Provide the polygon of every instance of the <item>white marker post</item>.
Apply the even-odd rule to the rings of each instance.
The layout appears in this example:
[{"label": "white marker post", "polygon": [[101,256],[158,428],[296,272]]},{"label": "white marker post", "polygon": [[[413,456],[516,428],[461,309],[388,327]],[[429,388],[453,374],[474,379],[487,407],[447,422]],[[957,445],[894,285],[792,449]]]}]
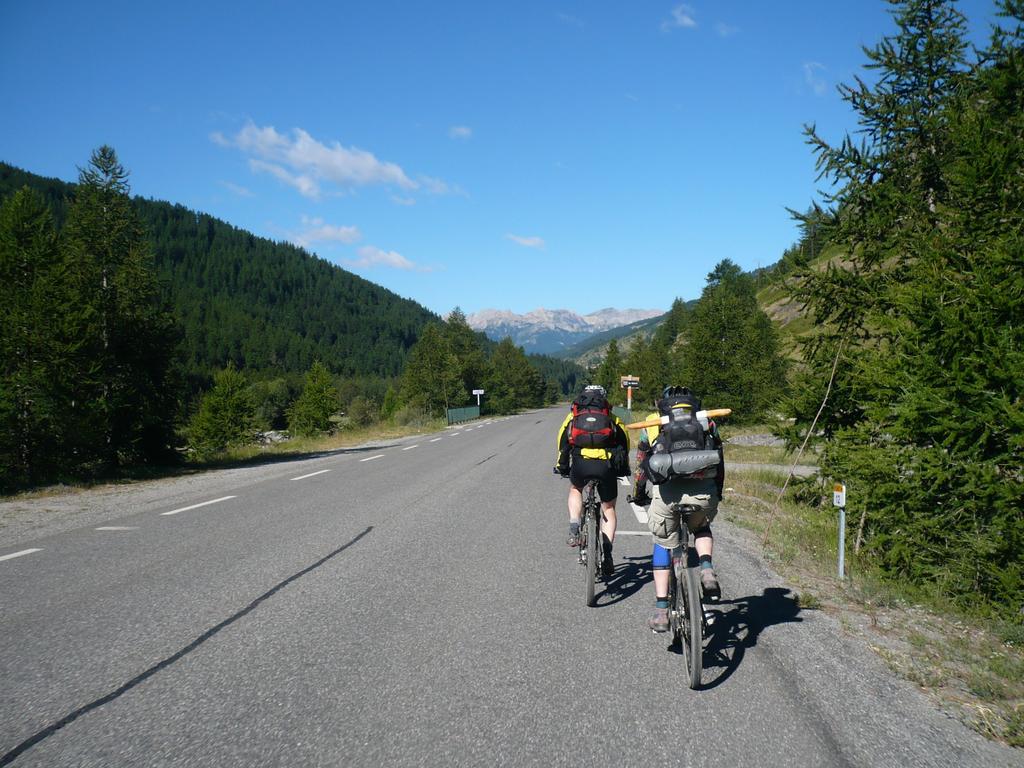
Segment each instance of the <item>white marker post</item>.
[{"label": "white marker post", "polygon": [[844,579],[845,575],[845,524],[846,488],[844,484],[840,483],[835,483],[833,489],[833,505],[839,509],[838,548],[838,575],[839,579]]},{"label": "white marker post", "polygon": [[472,389],[472,394],[476,396],[477,400],[477,406],[480,407],[480,398],[483,393],[484,395],[484,389]]}]

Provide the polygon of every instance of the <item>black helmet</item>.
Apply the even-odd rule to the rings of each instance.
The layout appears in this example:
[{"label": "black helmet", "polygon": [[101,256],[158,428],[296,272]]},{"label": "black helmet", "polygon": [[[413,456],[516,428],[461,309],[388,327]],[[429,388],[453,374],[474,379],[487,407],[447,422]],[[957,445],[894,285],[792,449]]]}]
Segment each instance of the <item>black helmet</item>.
[{"label": "black helmet", "polygon": [[662,398],[687,396],[692,397],[694,396],[691,390],[684,386],[670,385],[663,390]]}]

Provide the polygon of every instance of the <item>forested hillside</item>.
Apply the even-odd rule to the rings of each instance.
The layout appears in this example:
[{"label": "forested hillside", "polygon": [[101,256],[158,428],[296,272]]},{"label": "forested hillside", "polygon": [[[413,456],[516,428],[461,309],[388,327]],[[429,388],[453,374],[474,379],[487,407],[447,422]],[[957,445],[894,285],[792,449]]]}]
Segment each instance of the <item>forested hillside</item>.
[{"label": "forested hillside", "polygon": [[364,428],[383,419],[401,426],[444,417],[444,409],[470,403],[473,388],[487,390],[486,409],[505,413],[551,401],[578,388],[581,368],[569,362],[527,355],[510,343],[495,343],[469,329],[458,310],[446,322],[419,305],[290,245],[264,239],[182,206],[129,196],[128,176],[112,147],[97,149],[74,185],[0,165],[0,274],[6,289],[0,302],[0,490],[24,487],[55,480],[107,475],[141,464],[218,456],[230,448],[252,443],[266,429],[314,437],[351,425]]},{"label": "forested hillside", "polygon": [[[258,237],[215,218],[178,205],[135,197],[131,204],[153,243],[155,268],[183,332],[187,372],[204,380],[229,362],[245,371],[305,372],[318,358],[334,373],[393,377],[400,373],[408,351],[425,324],[439,318],[421,306],[289,244]],[[76,185],[34,175],[0,163],[0,200],[25,185],[40,191],[51,206],[59,227]]]}]

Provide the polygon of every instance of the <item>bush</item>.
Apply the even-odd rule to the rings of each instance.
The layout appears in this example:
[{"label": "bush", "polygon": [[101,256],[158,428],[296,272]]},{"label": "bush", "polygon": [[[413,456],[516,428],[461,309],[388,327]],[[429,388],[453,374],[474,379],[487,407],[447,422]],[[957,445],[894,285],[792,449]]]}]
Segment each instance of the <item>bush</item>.
[{"label": "bush", "polygon": [[377,421],[379,412],[376,404],[367,398],[358,395],[351,403],[349,408],[348,415],[351,424],[358,427],[366,427]]}]

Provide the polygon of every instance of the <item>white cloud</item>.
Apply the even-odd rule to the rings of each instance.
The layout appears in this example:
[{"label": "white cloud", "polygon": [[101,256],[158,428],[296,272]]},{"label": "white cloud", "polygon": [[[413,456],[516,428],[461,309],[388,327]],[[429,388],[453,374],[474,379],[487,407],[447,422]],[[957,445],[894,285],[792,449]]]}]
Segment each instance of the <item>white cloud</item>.
[{"label": "white cloud", "polygon": [[727,24],[723,22],[719,22],[715,24],[715,30],[720,37],[729,37],[739,32],[739,28]]},{"label": "white cloud", "polygon": [[233,193],[241,197],[253,197],[254,193],[246,187],[227,181],[222,180],[219,183],[224,187]]},{"label": "white cloud", "polygon": [[375,246],[368,245],[359,248],[358,253],[360,258],[356,260],[348,260],[343,262],[348,266],[356,268],[372,268],[378,266],[388,267],[401,270],[426,272],[431,271],[431,268],[418,265],[395,251],[386,251]]},{"label": "white cloud", "polygon": [[386,185],[408,190],[418,189],[420,184],[412,180],[398,164],[379,160],[372,152],[354,147],[345,147],[336,141],[326,144],[317,140],[302,128],[296,128],[289,134],[279,133],[273,126],[261,127],[249,121],[235,136],[227,137],[217,131],[210,135],[211,141],[220,146],[237,148],[249,157],[251,169],[270,173],[282,181],[296,188],[307,197],[319,197],[321,183],[330,182],[345,187]]},{"label": "white cloud", "polygon": [[535,236],[522,236],[511,234],[505,234],[507,239],[520,245],[525,247],[541,249],[545,248],[545,242],[541,237]]},{"label": "white cloud", "polygon": [[318,217],[312,218],[303,215],[302,220],[305,229],[291,236],[291,242],[300,247],[309,248],[313,243],[322,242],[336,242],[346,244],[351,244],[358,241],[362,236],[357,226],[341,226],[326,224],[323,219]]},{"label": "white cloud", "polygon": [[320,188],[316,181],[308,176],[292,174],[284,168],[275,164],[256,159],[250,158],[249,163],[250,168],[254,173],[259,172],[269,173],[281,181],[297,189],[303,196],[313,199],[320,199]]},{"label": "white cloud", "polygon": [[824,95],[827,89],[827,85],[825,80],[820,73],[826,70],[826,66],[818,62],[803,62],[804,79],[806,83],[813,91],[817,95]]},{"label": "white cloud", "polygon": [[694,9],[690,6],[686,4],[680,4],[671,10],[671,18],[663,22],[661,26],[663,31],[667,31],[678,28],[695,28],[697,23],[694,17],[695,13]]},{"label": "white cloud", "polygon": [[449,137],[453,139],[468,139],[472,137],[473,132],[471,127],[461,125],[451,126],[448,132]]}]

